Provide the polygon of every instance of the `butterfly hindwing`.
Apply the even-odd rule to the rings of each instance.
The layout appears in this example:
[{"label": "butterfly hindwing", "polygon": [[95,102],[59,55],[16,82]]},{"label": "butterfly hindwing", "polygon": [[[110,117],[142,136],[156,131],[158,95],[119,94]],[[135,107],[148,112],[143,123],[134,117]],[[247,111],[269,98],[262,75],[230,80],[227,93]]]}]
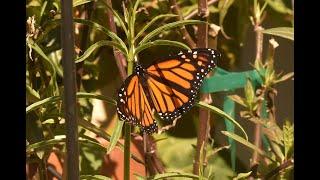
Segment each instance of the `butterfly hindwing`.
[{"label": "butterfly hindwing", "polygon": [[118,98],[117,105],[118,105],[117,110],[119,118],[135,125],[137,125],[144,131],[150,133],[157,131],[157,124],[153,117],[154,109],[147,97],[146,93],[142,85],[141,80],[138,75],[134,74],[127,78],[124,84],[120,89],[118,94]]}]

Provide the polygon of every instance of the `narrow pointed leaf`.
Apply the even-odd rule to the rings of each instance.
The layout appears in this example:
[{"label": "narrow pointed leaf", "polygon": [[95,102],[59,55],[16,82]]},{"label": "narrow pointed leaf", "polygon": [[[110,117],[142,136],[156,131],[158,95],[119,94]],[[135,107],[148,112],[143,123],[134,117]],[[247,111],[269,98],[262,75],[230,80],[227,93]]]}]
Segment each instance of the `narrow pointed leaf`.
[{"label": "narrow pointed leaf", "polygon": [[258,152],[261,155],[271,160],[272,161],[274,161],[271,157],[264,152],[264,151],[257,147],[255,145],[241,137],[233,133],[231,133],[226,131],[222,131],[220,132],[228,137],[232,138],[238,142],[248,147],[253,150]]},{"label": "narrow pointed leaf", "polygon": [[[37,108],[46,104],[52,103],[58,101],[60,101],[62,99],[61,96],[54,96],[47,98],[40,101],[34,103],[28,106],[27,105],[26,112],[27,113]],[[112,105],[116,105],[116,103],[113,99],[106,97],[102,95],[99,95],[90,93],[78,92],[76,96],[78,97],[76,98],[87,98],[91,99],[92,98],[102,100]]]},{"label": "narrow pointed leaf", "polygon": [[281,37],[292,40],[293,42],[294,38],[294,29],[291,27],[276,27],[278,28],[273,28],[264,30],[262,31],[263,33],[272,35]]},{"label": "narrow pointed leaf", "polygon": [[138,47],[137,48],[135,51],[135,55],[144,50],[145,49],[149,48],[153,46],[165,45],[166,46],[173,46],[178,47],[184,49],[190,50],[190,48],[186,45],[182,43],[177,41],[163,40],[156,40],[152,42],[148,42],[143,44]]},{"label": "narrow pointed leaf", "polygon": [[242,126],[235,120],[227,114],[218,108],[214,106],[206,104],[206,103],[199,101],[196,105],[199,107],[205,108],[210,110],[223,117],[229,120],[237,126],[238,126],[244,135],[246,140],[248,140],[248,136]]},{"label": "narrow pointed leaf", "polygon": [[164,18],[166,18],[175,17],[179,15],[171,14],[161,14],[163,15],[159,15],[155,17],[142,28],[136,36],[135,39],[136,41],[148,28],[158,20]]},{"label": "narrow pointed leaf", "polygon": [[119,139],[121,135],[122,129],[124,122],[125,121],[122,121],[118,120],[115,128],[110,140],[110,143],[107,148],[107,154],[109,154],[114,148],[118,142]]},{"label": "narrow pointed leaf", "polygon": [[83,55],[77,58],[75,62],[77,63],[81,62],[85,60],[96,50],[100,47],[104,46],[108,46],[115,47],[118,49],[125,55],[127,54],[127,49],[125,49],[118,43],[112,41],[102,40],[98,42],[97,42],[89,47],[83,54]]},{"label": "narrow pointed leaf", "polygon": [[93,28],[101,31],[111,38],[112,39],[119,43],[122,47],[126,47],[125,43],[113,32],[109,30],[105,27],[95,22],[88,20],[83,19],[79,19],[75,18],[74,21],[74,22],[82,24],[87,25]]},{"label": "narrow pointed leaf", "polygon": [[154,30],[145,36],[139,43],[139,45],[140,45],[150,40],[154,37],[163,32],[164,31],[181,26],[187,25],[190,24],[196,24],[207,23],[202,21],[196,20],[181,20],[183,21],[172,22],[174,23],[169,23],[158,28]]}]

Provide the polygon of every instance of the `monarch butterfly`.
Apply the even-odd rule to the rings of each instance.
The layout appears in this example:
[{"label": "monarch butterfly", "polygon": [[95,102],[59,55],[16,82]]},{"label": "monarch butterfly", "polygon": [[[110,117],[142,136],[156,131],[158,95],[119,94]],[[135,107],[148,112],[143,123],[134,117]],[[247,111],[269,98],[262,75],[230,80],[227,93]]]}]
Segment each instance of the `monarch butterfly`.
[{"label": "monarch butterfly", "polygon": [[181,117],[182,114],[187,112],[194,105],[196,96],[205,76],[216,66],[216,61],[222,56],[218,51],[211,49],[198,48],[190,51],[182,51],[178,54],[152,63],[149,67],[145,68],[138,64],[135,68],[133,74],[128,77],[118,92],[117,109],[118,117],[122,120],[129,122],[140,127],[141,131],[151,134],[158,131],[157,123],[154,117],[155,113],[159,115],[161,119],[171,121]]}]

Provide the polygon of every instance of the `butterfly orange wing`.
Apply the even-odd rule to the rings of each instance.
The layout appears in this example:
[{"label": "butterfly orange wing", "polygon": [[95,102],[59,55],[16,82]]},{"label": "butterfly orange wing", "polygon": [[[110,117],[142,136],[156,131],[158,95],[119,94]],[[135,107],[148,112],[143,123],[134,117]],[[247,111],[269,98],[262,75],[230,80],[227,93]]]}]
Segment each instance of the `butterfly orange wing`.
[{"label": "butterfly orange wing", "polygon": [[142,85],[138,75],[133,75],[126,79],[124,85],[120,89],[118,95],[117,110],[119,118],[126,121],[139,126],[144,132],[151,133],[157,131],[157,124],[154,118],[153,114],[155,111],[153,106],[150,102]]},{"label": "butterfly orange wing", "polygon": [[171,120],[178,118],[184,113],[190,110],[190,108],[194,105],[197,94],[205,76],[216,66],[215,61],[220,57],[220,53],[211,49],[196,49],[186,52],[182,52],[177,55],[170,58],[153,64],[147,68],[147,73],[148,75],[147,82],[149,89],[149,93],[152,99],[155,109],[162,119]]}]

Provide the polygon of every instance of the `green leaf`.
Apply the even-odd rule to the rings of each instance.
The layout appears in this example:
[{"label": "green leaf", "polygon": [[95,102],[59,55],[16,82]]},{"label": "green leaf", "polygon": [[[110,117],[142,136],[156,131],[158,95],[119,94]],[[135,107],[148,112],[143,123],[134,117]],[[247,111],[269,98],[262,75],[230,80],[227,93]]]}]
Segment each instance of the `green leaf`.
[{"label": "green leaf", "polygon": [[51,118],[52,119],[48,119],[42,122],[42,124],[54,124],[55,122],[55,120]]},{"label": "green leaf", "polygon": [[125,44],[116,34],[99,24],[95,22],[89,20],[79,19],[75,18],[74,21],[74,22],[90,26],[91,27],[101,31],[111,38],[113,40],[114,40],[119,43],[122,47],[122,49],[127,49]]},{"label": "green leaf", "polygon": [[285,2],[284,4],[283,0],[265,0],[271,8],[280,13],[287,14],[288,14],[292,15],[293,13],[293,12],[290,8],[286,7]]},{"label": "green leaf", "polygon": [[28,93],[37,99],[40,100],[40,96],[37,91],[36,91],[33,89],[28,85],[26,85],[26,87],[27,93]]},{"label": "green leaf", "polygon": [[243,98],[237,95],[229,95],[228,97],[235,102],[243,106],[243,107],[247,107],[247,105],[245,103]]},{"label": "green leaf", "polygon": [[234,0],[220,0],[218,4],[219,14],[219,25],[221,28],[221,32],[227,37],[229,37],[225,34],[224,30],[223,25],[224,20],[229,8],[230,8],[230,7],[234,2]]},{"label": "green leaf", "polygon": [[285,120],[285,123],[283,127],[283,135],[284,145],[285,153],[285,157],[288,158],[291,156],[293,150],[294,138],[294,126],[291,122],[287,120],[286,122]]},{"label": "green leaf", "polygon": [[246,100],[245,98],[246,103],[250,110],[252,110],[252,106],[254,101],[255,96],[255,92],[253,87],[251,81],[248,79],[244,89],[245,93]]},{"label": "green leaf", "polygon": [[[196,175],[189,173],[172,172],[171,172],[166,172],[168,173],[156,174],[156,175],[149,178],[148,179],[156,180],[160,179],[171,178],[177,177],[182,178],[186,178],[199,179],[200,177]],[[208,178],[202,177],[203,179],[207,179]]]},{"label": "green leaf", "polygon": [[95,0],[73,0],[73,7],[75,7],[91,2],[95,2]]},{"label": "green leaf", "polygon": [[122,121],[118,120],[115,128],[111,137],[109,146],[107,148],[107,154],[109,154],[114,148],[118,142],[119,139],[121,135],[122,129],[124,122],[125,121]]},{"label": "green leaf", "polygon": [[[61,100],[63,98],[60,96],[54,96],[47,98],[40,101],[34,103],[30,105],[26,108],[26,113],[27,113],[33,110],[38,108],[39,107],[44,105],[47,104]],[[107,102],[108,103],[112,105],[116,105],[116,103],[113,99],[106,97],[102,95],[94,94],[90,93],[78,92],[76,96],[78,97],[76,98],[86,98],[90,99],[92,98],[102,100]]]},{"label": "green leaf", "polygon": [[246,173],[239,173],[237,176],[232,179],[234,180],[238,180],[246,178],[248,178],[252,172],[253,171],[250,171]]},{"label": "green leaf", "polygon": [[293,77],[294,76],[294,72],[289,72],[291,73],[288,73],[280,77],[279,79],[275,80],[275,83],[277,83],[285,81]]},{"label": "green leaf", "polygon": [[148,28],[158,20],[164,18],[168,17],[166,18],[175,17],[179,15],[171,14],[162,14],[160,15],[159,15],[155,17],[142,28],[136,36],[134,40],[136,41]]},{"label": "green leaf", "polygon": [[271,161],[275,161],[271,157],[264,152],[264,151],[257,147],[253,144],[239,136],[233,133],[232,133],[225,131],[221,131],[222,134],[226,135],[226,136],[231,138],[248,147],[253,150],[258,152],[261,155],[271,160]]},{"label": "green leaf", "polygon": [[[30,153],[34,150],[44,150],[44,149],[53,145],[60,144],[60,143],[64,143],[66,139],[65,135],[58,135],[53,138],[54,139],[44,140],[36,143],[30,144],[26,147],[26,152],[28,153]],[[107,150],[100,144],[91,140],[87,139],[88,138],[79,137],[79,142],[85,144],[90,144],[95,146],[105,151]]]},{"label": "green leaf", "polygon": [[96,50],[100,47],[104,46],[108,46],[115,47],[121,51],[126,57],[127,53],[127,49],[123,49],[123,47],[118,43],[112,41],[102,40],[98,42],[97,42],[89,47],[84,53],[84,54],[76,59],[76,63],[77,63],[81,62],[85,60]]},{"label": "green leaf", "polygon": [[187,25],[190,24],[196,24],[207,23],[202,21],[196,20],[180,20],[182,21],[178,21],[161,26],[149,33],[139,42],[139,45],[141,45],[150,40],[151,39],[164,31],[181,26]]},{"label": "green leaf", "polygon": [[81,175],[80,178],[82,180],[113,180],[111,178],[101,175]]},{"label": "green leaf", "polygon": [[212,106],[200,101],[196,105],[199,107],[205,108],[210,110],[219,115],[229,120],[233,123],[240,128],[244,135],[246,140],[248,141],[248,137],[245,131],[240,124],[227,114],[218,108],[214,106]]},{"label": "green leaf", "polygon": [[[39,17],[42,18],[45,10],[47,6],[48,1],[44,1],[42,6],[41,9]],[[41,23],[41,18],[40,21]]]},{"label": "green leaf", "polygon": [[190,48],[188,46],[183,43],[177,41],[163,40],[156,40],[154,41],[145,43],[136,48],[135,53],[136,56],[137,54],[145,49],[149,48],[153,46],[165,45],[166,46],[173,46],[178,47],[184,49],[190,50]]},{"label": "green leaf", "polygon": [[294,40],[294,29],[291,27],[276,27],[278,28],[274,28],[263,30],[262,33],[268,34],[276,36],[279,36],[287,39]]}]

